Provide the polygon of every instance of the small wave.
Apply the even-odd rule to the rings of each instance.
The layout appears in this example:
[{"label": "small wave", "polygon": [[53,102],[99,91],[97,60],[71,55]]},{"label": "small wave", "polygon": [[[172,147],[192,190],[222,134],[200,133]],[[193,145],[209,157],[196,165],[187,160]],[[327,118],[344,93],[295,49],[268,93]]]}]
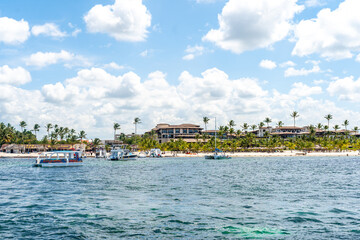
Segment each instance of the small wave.
[{"label": "small wave", "polygon": [[317,219],[313,218],[296,217],[287,217],[289,218],[285,218],[285,220],[296,223],[310,222],[314,222],[321,223],[321,221]]},{"label": "small wave", "polygon": [[169,220],[168,222],[174,223],[178,223],[187,225],[194,224],[192,222],[188,222],[179,220]]}]

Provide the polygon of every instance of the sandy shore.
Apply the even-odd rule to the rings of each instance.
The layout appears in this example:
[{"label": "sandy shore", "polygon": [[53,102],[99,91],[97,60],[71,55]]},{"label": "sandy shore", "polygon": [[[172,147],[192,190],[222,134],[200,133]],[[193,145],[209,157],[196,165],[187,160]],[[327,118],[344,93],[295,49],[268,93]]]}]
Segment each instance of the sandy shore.
[{"label": "sandy shore", "polygon": [[[281,157],[292,156],[290,157],[298,156],[319,157],[323,157],[327,156],[331,157],[342,156],[360,156],[359,151],[354,151],[332,152],[309,152],[304,155],[304,152],[298,151],[286,151],[282,152],[269,153],[257,152],[251,152],[229,153],[225,154],[232,157]],[[36,158],[40,153],[32,153],[18,154],[4,153],[0,152],[0,158]],[[200,153],[186,154],[178,153],[176,154],[168,152],[162,156],[167,157],[203,157],[210,154],[212,153]],[[93,157],[92,155],[87,157]]]}]

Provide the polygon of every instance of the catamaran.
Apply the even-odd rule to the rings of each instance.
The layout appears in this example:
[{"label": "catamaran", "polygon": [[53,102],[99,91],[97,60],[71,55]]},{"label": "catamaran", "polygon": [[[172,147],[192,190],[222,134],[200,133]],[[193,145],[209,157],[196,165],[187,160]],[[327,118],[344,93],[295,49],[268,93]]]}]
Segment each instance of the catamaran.
[{"label": "catamaran", "polygon": [[37,167],[66,167],[79,166],[83,165],[83,161],[81,156],[82,152],[80,151],[56,151],[52,152],[44,152],[40,154],[37,158],[35,164],[32,166]]},{"label": "catamaran", "polygon": [[225,153],[216,147],[217,132],[216,131],[216,117],[215,119],[215,149],[214,154],[210,155],[205,155],[205,159],[219,160],[222,159],[230,159],[232,158],[226,155],[225,154]]}]

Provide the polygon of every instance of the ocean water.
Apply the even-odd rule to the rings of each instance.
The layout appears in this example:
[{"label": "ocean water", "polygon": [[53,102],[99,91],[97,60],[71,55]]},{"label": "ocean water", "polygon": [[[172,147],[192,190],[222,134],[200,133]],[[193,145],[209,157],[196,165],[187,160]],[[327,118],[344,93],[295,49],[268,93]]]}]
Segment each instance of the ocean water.
[{"label": "ocean water", "polygon": [[177,158],[147,159],[125,162],[113,162],[95,159],[85,159],[84,166],[71,168],[36,168],[30,167],[35,160],[21,159],[0,159],[0,239],[194,239],[360,239],[360,158],[356,157],[284,157],[280,158],[238,158],[214,161],[197,158]]}]

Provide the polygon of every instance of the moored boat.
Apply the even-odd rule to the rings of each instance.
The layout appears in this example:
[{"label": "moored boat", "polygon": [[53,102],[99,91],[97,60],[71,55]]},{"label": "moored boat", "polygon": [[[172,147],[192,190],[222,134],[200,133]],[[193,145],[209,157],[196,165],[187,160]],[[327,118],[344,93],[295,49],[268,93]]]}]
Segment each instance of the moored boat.
[{"label": "moored boat", "polygon": [[138,157],[136,156],[138,155],[134,154],[127,149],[126,149],[120,148],[122,149],[115,149],[111,150],[111,153],[109,158],[108,159],[108,160],[115,161],[121,161],[134,160]]},{"label": "moored boat", "polygon": [[40,154],[37,158],[35,164],[32,166],[37,167],[65,167],[80,166],[84,163],[83,162],[81,154],[81,151],[55,151],[53,152],[44,152]]},{"label": "moored boat", "polygon": [[231,159],[231,157],[226,155],[225,154],[224,152],[217,148],[216,147],[217,134],[216,133],[216,117],[215,120],[215,149],[214,154],[210,155],[206,155],[205,158],[206,159],[213,160],[230,159]]},{"label": "moored boat", "polygon": [[149,157],[154,158],[160,158],[162,157],[161,150],[157,148],[155,149],[151,149],[150,152]]}]

